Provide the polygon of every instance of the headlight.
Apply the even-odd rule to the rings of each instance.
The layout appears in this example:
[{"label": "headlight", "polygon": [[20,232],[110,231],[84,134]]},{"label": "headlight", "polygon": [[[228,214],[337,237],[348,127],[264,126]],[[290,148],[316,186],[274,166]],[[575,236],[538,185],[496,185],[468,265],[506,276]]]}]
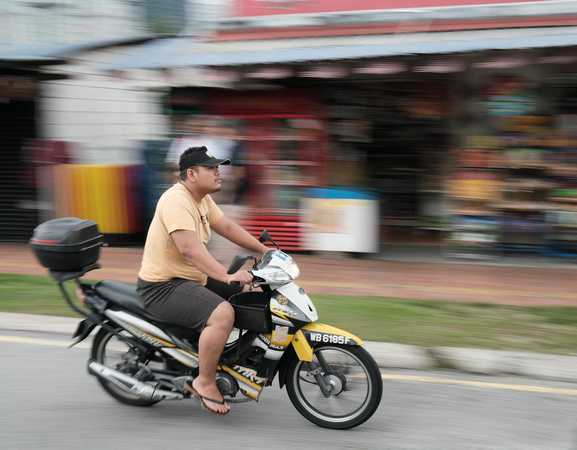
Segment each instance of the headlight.
[{"label": "headlight", "polygon": [[279,250],[277,250],[269,256],[271,257],[258,269],[262,270],[262,274],[255,273],[256,276],[260,276],[264,279],[273,282],[283,283],[292,281],[300,276],[300,271],[296,263],[290,256]]},{"label": "headlight", "polygon": [[293,280],[299,277],[300,275],[300,271],[297,265],[293,259],[291,258],[283,265],[283,269],[290,277]]},{"label": "headlight", "polygon": [[287,282],[292,280],[291,276],[286,272],[284,271],[277,271],[279,272],[272,273],[270,276],[271,281],[276,282]]}]

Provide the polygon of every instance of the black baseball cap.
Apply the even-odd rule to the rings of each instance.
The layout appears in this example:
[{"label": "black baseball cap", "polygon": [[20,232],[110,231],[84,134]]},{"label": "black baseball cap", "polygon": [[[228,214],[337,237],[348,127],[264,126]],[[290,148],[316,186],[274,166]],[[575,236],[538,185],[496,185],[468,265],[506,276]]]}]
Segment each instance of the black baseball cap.
[{"label": "black baseball cap", "polygon": [[187,156],[183,158],[180,162],[180,172],[190,167],[195,165],[202,166],[208,166],[227,165],[231,163],[230,159],[221,159],[215,158],[210,152],[204,147],[204,151],[200,151]]}]

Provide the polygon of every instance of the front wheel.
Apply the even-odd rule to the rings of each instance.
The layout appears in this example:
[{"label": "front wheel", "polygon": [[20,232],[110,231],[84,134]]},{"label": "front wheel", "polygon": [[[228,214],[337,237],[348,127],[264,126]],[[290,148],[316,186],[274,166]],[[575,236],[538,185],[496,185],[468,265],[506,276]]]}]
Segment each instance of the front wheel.
[{"label": "front wheel", "polygon": [[382,395],[382,378],[377,364],[368,352],[363,347],[343,347],[327,344],[317,346],[313,351],[313,362],[307,362],[294,358],[289,366],[287,376],[287,390],[290,400],[298,411],[308,420],[322,427],[336,429],[346,429],[360,425],[370,418],[378,408]]}]

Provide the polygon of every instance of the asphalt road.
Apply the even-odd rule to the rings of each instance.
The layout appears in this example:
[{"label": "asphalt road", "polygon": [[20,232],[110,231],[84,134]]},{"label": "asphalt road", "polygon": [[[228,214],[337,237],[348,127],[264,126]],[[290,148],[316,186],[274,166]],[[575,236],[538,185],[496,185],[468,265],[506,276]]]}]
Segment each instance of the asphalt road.
[{"label": "asphalt road", "polygon": [[352,430],[338,431],[322,429],[308,422],[296,412],[284,391],[279,390],[276,382],[264,391],[259,403],[237,404],[227,417],[215,417],[202,411],[191,400],[164,402],[148,408],[125,406],[110,398],[87,372],[88,341],[72,349],[66,349],[70,342],[65,334],[5,331],[0,331],[0,406],[0,449],[89,449],[226,448],[272,449],[279,448],[328,449],[455,450],[482,449],[517,449],[521,450],[577,449],[577,387],[572,383],[538,381],[525,378],[475,376],[458,372],[426,371],[383,371],[384,394],[380,409],[368,422]]}]

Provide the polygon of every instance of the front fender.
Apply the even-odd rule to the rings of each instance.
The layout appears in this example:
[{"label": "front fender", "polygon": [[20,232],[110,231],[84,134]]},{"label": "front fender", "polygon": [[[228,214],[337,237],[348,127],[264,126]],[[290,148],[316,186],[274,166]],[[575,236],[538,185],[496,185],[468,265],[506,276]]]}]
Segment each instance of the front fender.
[{"label": "front fender", "polygon": [[298,358],[303,361],[312,361],[313,348],[316,344],[323,343],[328,343],[336,345],[353,346],[358,346],[363,345],[363,341],[358,337],[353,334],[335,327],[328,325],[316,323],[309,323],[302,328],[296,333],[292,343]]}]

